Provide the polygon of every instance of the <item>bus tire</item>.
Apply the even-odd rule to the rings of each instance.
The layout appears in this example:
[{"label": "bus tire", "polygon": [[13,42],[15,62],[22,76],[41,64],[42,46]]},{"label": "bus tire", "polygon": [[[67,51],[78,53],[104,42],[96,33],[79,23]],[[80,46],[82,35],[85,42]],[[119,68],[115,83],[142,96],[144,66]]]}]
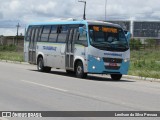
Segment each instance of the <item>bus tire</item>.
[{"label": "bus tire", "polygon": [[42,57],[39,57],[37,61],[37,70],[40,72],[45,72],[44,62]]},{"label": "bus tire", "polygon": [[87,73],[84,73],[83,63],[80,61],[78,61],[76,65],[75,74],[76,72],[76,77],[81,78],[86,78],[87,77]]},{"label": "bus tire", "polygon": [[51,71],[51,67],[44,67],[44,62],[42,57],[39,57],[37,63],[37,68],[39,72],[45,72],[49,73]]},{"label": "bus tire", "polygon": [[117,81],[121,80],[122,76],[122,74],[112,74],[110,75],[112,79],[113,80]]}]

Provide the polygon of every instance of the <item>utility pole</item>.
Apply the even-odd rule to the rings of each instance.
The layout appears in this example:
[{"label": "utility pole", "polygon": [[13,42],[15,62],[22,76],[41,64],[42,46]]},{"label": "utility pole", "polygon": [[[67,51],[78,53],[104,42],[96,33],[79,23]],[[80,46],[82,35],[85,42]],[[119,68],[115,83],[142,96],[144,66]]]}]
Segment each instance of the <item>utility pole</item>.
[{"label": "utility pole", "polygon": [[77,1],[80,2],[84,3],[84,10],[83,19],[86,20],[86,1]]},{"label": "utility pole", "polygon": [[17,38],[16,36],[17,40],[16,38],[17,43],[16,43],[18,46],[18,37],[19,27],[20,27],[19,23],[16,25],[17,29]]},{"label": "utility pole", "polygon": [[105,0],[105,22],[107,18],[107,0]]}]

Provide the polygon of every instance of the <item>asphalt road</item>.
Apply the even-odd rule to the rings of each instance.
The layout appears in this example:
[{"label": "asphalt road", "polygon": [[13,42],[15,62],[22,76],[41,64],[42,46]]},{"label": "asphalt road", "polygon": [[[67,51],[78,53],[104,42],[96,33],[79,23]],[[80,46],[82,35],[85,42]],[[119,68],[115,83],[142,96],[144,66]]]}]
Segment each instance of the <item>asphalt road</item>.
[{"label": "asphalt road", "polygon": [[41,73],[36,70],[36,66],[32,65],[15,64],[11,63],[0,62],[0,111],[160,111],[160,82],[152,82],[136,80],[126,79],[122,78],[122,81],[113,81],[105,76],[97,76],[90,75],[85,79],[78,79],[72,75],[68,75],[65,71],[53,69],[51,73]]}]

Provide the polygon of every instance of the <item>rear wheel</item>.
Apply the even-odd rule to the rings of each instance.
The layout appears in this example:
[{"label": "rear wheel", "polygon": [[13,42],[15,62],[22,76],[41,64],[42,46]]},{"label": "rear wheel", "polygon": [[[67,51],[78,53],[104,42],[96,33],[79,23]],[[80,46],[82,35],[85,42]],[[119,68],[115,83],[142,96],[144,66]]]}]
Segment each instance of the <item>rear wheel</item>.
[{"label": "rear wheel", "polygon": [[110,75],[112,79],[113,80],[118,81],[122,78],[122,74],[112,74]]},{"label": "rear wheel", "polygon": [[39,57],[37,63],[37,67],[38,71],[43,72],[50,72],[51,71],[51,67],[44,67],[44,62],[42,57]]},{"label": "rear wheel", "polygon": [[79,78],[86,78],[87,77],[87,73],[84,73],[83,63],[80,61],[78,61],[76,65],[76,70],[75,68],[76,76]]},{"label": "rear wheel", "polygon": [[44,62],[42,57],[39,57],[37,63],[37,67],[38,71],[43,72],[45,71]]}]

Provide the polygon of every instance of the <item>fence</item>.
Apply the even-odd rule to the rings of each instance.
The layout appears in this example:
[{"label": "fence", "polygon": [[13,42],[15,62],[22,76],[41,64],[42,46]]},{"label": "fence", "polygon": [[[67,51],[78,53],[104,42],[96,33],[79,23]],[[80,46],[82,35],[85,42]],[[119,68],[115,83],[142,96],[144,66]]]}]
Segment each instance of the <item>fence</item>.
[{"label": "fence", "polygon": [[0,39],[0,46],[6,46],[13,45],[17,46],[17,51],[23,51],[24,45],[24,37],[23,36],[19,36],[18,38],[15,36],[11,36],[7,37],[1,36]]},{"label": "fence", "polygon": [[160,50],[160,45],[156,44],[151,44],[153,45],[149,44],[151,45],[145,44],[130,44],[130,49],[133,50]]}]

